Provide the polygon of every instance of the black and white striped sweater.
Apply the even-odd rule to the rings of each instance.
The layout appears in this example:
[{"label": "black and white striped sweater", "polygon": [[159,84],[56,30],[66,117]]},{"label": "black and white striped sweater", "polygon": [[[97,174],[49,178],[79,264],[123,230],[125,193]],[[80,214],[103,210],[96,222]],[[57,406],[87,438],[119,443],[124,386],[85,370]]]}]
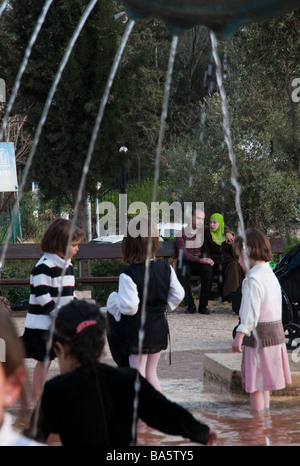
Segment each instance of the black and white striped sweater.
[{"label": "black and white striped sweater", "polygon": [[56,254],[44,253],[32,271],[30,277],[30,293],[29,306],[25,322],[25,328],[48,330],[50,327],[52,319],[50,313],[54,310],[59,294],[59,287],[62,286],[62,292],[58,306],[61,307],[74,299],[75,281],[73,266],[69,259],[64,277],[61,276],[65,261]]}]

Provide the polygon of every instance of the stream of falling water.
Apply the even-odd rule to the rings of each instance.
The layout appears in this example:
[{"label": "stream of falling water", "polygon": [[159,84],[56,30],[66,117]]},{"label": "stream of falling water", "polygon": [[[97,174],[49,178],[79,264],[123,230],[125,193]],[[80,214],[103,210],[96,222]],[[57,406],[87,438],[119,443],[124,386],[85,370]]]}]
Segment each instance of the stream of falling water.
[{"label": "stream of falling water", "polygon": [[31,53],[34,44],[37,38],[42,26],[44,22],[49,9],[53,1],[54,0],[46,0],[45,4],[39,17],[25,52],[24,58],[19,69],[12,91],[5,113],[3,118],[2,127],[0,131],[0,142],[3,138],[4,132],[6,128],[9,115],[12,108],[20,86],[21,80],[28,63]]},{"label": "stream of falling water", "polygon": [[[60,64],[56,75],[48,95],[34,138],[28,158],[27,162],[24,169],[20,186],[18,198],[14,205],[11,220],[8,228],[8,232],[3,247],[0,262],[0,274],[4,264],[4,262],[9,240],[11,236],[14,220],[15,220],[22,197],[24,188],[29,172],[40,138],[41,133],[46,120],[55,93],[63,72],[68,61],[71,53],[78,37],[88,17],[98,0],[92,0],[84,11],[80,20],[72,36],[65,53]],[[18,79],[21,80],[21,73],[18,74]],[[14,87],[19,87],[19,82],[16,86]]]},{"label": "stream of falling water", "polygon": [[[167,73],[162,109],[159,135],[156,153],[153,188],[152,195],[152,205],[154,205],[156,198],[157,187],[159,179],[161,154],[162,145],[165,129],[165,124],[167,116],[170,91],[174,64],[178,40],[178,36],[173,36],[172,40]],[[152,248],[152,240],[151,233],[149,232],[147,248],[147,253],[145,265],[145,271],[143,295],[143,299],[141,313],[141,326],[139,330],[139,366],[140,364],[144,334],[144,328],[146,317],[146,304],[148,292],[149,276],[149,267]],[[132,445],[135,445],[136,439],[136,428],[138,417],[138,408],[140,384],[140,376],[138,370],[135,383],[135,390],[134,407],[132,429]]]},{"label": "stream of falling water", "polygon": [[[86,179],[94,150],[95,145],[103,117],[105,108],[109,97],[111,88],[121,59],[130,34],[135,23],[135,20],[129,20],[126,30],[122,38],[121,43],[116,53],[106,85],[99,109],[94,126],[85,162],[83,169],[74,210],[72,221],[65,257],[64,265],[61,276],[61,284],[66,271],[70,248],[77,218],[79,205],[81,200]],[[44,371],[41,389],[41,394],[42,394],[46,379],[48,365],[49,363],[49,354],[52,346],[53,334],[55,326],[55,322],[58,311],[58,306],[62,291],[62,286],[60,286],[57,301],[54,309],[52,323],[50,329],[50,334],[47,343],[46,356],[44,362]],[[33,435],[35,435],[37,431],[37,426],[38,416],[41,398],[40,398],[36,409],[33,430]],[[92,3],[96,3],[96,0]]]},{"label": "stream of falling water", "polygon": [[223,125],[224,139],[228,149],[228,153],[229,157],[232,167],[231,178],[231,182],[234,187],[236,192],[235,199],[235,205],[239,220],[238,231],[239,235],[244,239],[246,245],[245,229],[242,211],[240,201],[241,192],[241,188],[237,178],[238,174],[236,162],[236,157],[233,148],[230,129],[230,123],[227,105],[227,98],[226,93],[223,82],[222,73],[222,67],[220,59],[218,53],[218,45],[216,37],[213,31],[210,34],[211,40],[213,57],[215,62],[216,68],[216,76],[221,98],[222,109],[223,115]]},{"label": "stream of falling water", "polygon": [[1,17],[1,16],[6,7],[8,3],[8,0],[3,0],[3,1],[0,7],[0,19]]},{"label": "stream of falling water", "polygon": [[[218,52],[218,44],[214,32],[210,32],[213,55],[216,67],[216,74],[218,86],[220,91],[223,116],[223,125],[224,139],[228,149],[229,158],[232,166],[231,178],[231,182],[236,191],[235,200],[235,206],[239,218],[238,233],[243,238],[244,244],[244,257],[247,270],[246,273],[246,279],[249,271],[249,257],[247,248],[247,244],[245,228],[242,212],[240,201],[241,192],[241,188],[237,178],[238,174],[236,162],[236,157],[233,148],[230,130],[230,123],[227,105],[227,99],[222,77],[222,68]],[[265,398],[263,386],[263,376],[261,362],[259,354],[259,350],[260,344],[256,329],[255,327],[253,330],[253,335],[256,341],[256,346],[255,355],[259,374],[258,381],[259,390]],[[250,287],[249,287],[248,295],[243,298],[248,300],[252,303]],[[265,439],[267,445],[271,444],[267,435]]]},{"label": "stream of falling water", "polygon": [[[79,204],[81,200],[86,177],[93,153],[95,144],[113,81],[126,44],[134,24],[134,20],[130,20],[120,46],[117,52],[107,83],[93,130],[86,160],[84,166],[75,206],[73,219],[65,257],[64,266],[62,271],[61,280],[63,279],[67,265],[69,251],[77,217]],[[98,0],[91,0],[82,15],[73,34],[60,64],[56,75],[50,90],[35,134],[34,139],[24,171],[19,191],[19,203],[21,200],[24,188],[28,175],[39,141],[42,130],[48,115],[49,110],[55,93],[63,72],[76,42],[82,29]],[[11,108],[19,87],[22,76],[26,68],[31,50],[33,45],[45,19],[46,14],[53,0],[48,0],[39,19],[29,43],[25,57],[18,73],[14,87],[14,95],[11,99]],[[42,386],[42,391],[45,382],[46,374],[46,370],[49,360],[49,354],[52,344],[53,331],[60,297],[63,289],[60,286],[51,329],[49,339],[47,343],[47,355],[44,362],[44,372]],[[12,218],[8,229],[8,233],[4,244],[0,261],[0,271],[3,267],[6,253],[12,230],[13,223],[18,210],[18,202],[16,202],[13,209]],[[37,408],[34,427],[36,431],[36,426],[38,410]],[[6,114],[8,117],[9,109]]]}]

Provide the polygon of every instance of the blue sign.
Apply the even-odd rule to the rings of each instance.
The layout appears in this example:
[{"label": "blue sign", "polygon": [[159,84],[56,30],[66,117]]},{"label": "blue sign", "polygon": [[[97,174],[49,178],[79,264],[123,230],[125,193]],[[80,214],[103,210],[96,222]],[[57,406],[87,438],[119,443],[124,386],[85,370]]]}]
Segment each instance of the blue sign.
[{"label": "blue sign", "polygon": [[0,142],[0,192],[14,192],[18,191],[18,187],[17,178],[15,157],[14,146],[12,142],[7,143],[3,142]]}]

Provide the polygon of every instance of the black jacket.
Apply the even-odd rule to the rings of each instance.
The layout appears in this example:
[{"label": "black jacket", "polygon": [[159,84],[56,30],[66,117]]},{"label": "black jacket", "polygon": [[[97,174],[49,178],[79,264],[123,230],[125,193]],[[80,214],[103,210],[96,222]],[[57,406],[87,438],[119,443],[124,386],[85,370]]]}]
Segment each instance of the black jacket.
[{"label": "black jacket", "polygon": [[[63,446],[129,446],[132,440],[131,432],[133,420],[133,408],[135,393],[134,389],[137,373],[135,369],[125,368],[117,368],[104,364],[99,364],[95,372],[87,374],[80,369],[55,377],[46,382],[41,401],[41,407],[38,425],[38,441],[45,441],[51,432],[60,435]],[[207,443],[209,427],[199,422],[185,409],[179,405],[169,400],[144,379],[140,375],[140,385],[138,409],[138,417],[151,427],[172,435],[179,435],[198,443]]]}]

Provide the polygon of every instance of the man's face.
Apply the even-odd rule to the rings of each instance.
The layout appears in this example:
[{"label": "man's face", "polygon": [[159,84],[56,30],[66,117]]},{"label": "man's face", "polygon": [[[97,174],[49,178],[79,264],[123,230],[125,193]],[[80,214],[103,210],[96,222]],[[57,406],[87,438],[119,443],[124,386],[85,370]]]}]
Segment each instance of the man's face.
[{"label": "man's face", "polygon": [[205,217],[205,213],[203,211],[199,210],[195,210],[195,211],[192,216],[192,225],[193,229],[199,229],[203,226]]}]

